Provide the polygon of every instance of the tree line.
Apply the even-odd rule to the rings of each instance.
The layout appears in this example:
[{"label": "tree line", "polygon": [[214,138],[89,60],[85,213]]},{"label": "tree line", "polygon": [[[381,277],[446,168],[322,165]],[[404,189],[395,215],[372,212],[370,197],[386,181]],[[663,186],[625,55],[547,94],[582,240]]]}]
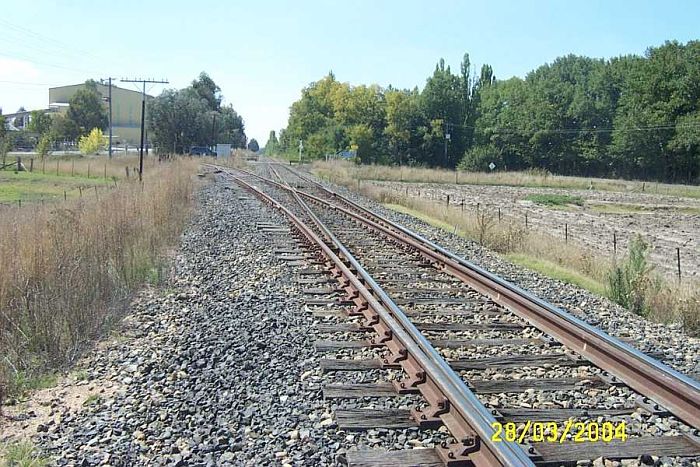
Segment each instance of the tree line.
[{"label": "tree line", "polygon": [[422,90],[360,85],[354,86],[338,81],[332,73],[304,88],[300,99],[292,104],[287,127],[278,136],[272,131],[265,151],[295,153],[302,139],[306,156],[321,157],[349,149],[354,150],[360,162],[487,170],[492,163],[499,170],[517,170],[537,168],[568,175],[620,177],[696,182],[700,179],[700,41],[691,41],[685,44],[670,40],[659,47],[650,47],[643,56],[629,55],[605,60],[573,55],[561,57],[528,73],[525,78],[496,79],[492,67],[485,64],[476,75],[466,53],[457,74],[440,59]]},{"label": "tree line", "polygon": [[[242,117],[229,105],[222,105],[223,98],[219,86],[203,71],[188,87],[179,90],[169,89],[152,99],[147,100],[146,125],[150,142],[167,152],[184,153],[189,151],[192,146],[210,146],[217,143],[228,143],[237,148],[245,148],[247,141]],[[15,146],[35,147],[43,156],[58,142],[73,142],[87,136],[94,129],[107,130],[109,122],[107,108],[94,80],[89,80],[70,99],[66,114],[50,113],[40,110],[32,111],[27,127],[18,132],[7,132],[4,116],[0,115],[0,152],[5,153]]]},{"label": "tree line", "polygon": [[164,91],[148,103],[147,120],[150,133],[154,143],[166,151],[177,153],[187,153],[192,146],[211,146],[217,143],[227,143],[236,148],[245,148],[247,141],[243,119],[234,109],[232,105],[222,105],[223,96],[220,87],[203,71],[188,87],[178,90],[170,89]]}]

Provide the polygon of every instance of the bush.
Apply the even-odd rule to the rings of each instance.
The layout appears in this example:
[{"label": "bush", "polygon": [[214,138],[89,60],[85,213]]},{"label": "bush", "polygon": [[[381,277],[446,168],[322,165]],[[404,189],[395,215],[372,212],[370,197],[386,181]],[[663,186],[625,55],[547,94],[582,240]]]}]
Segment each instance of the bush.
[{"label": "bush", "polygon": [[104,149],[106,146],[102,130],[98,128],[93,128],[89,134],[80,138],[78,143],[79,149],[82,153],[86,155],[91,154],[97,154],[100,149]]},{"label": "bush", "polygon": [[651,275],[652,268],[649,264],[647,259],[648,245],[641,236],[637,235],[630,241],[628,255],[622,263],[613,265],[608,275],[608,292],[610,299],[639,315],[645,315],[649,312],[646,300],[647,294],[652,291],[654,284]]},{"label": "bush", "polygon": [[39,140],[36,149],[42,159],[47,156],[51,147],[53,143],[53,136],[49,133],[45,133],[47,134],[42,135]]}]

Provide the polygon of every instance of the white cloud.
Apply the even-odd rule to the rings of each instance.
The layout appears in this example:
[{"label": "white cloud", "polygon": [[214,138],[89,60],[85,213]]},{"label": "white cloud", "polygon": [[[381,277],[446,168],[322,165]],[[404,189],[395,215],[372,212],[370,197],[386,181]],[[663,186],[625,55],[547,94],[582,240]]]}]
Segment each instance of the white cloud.
[{"label": "white cloud", "polygon": [[40,77],[40,72],[31,62],[9,58],[0,57],[0,80],[9,80],[19,82],[30,82],[35,81]]}]

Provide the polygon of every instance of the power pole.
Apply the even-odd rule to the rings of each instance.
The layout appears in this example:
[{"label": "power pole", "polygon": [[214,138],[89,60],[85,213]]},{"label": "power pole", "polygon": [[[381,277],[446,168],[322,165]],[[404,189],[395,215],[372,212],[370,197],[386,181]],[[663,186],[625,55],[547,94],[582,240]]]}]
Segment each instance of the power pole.
[{"label": "power pole", "polygon": [[444,156],[446,168],[448,167],[448,141],[452,140],[451,139],[451,136],[449,132],[449,127],[450,123],[446,122],[445,123],[445,131],[444,152]]},{"label": "power pole", "polygon": [[143,155],[144,145],[145,123],[145,101],[146,97],[145,90],[146,83],[168,84],[167,80],[139,79],[122,79],[119,81],[123,82],[142,83],[143,85],[142,99],[141,112],[141,128],[140,139],[139,162],[139,180],[142,181],[143,171]]}]

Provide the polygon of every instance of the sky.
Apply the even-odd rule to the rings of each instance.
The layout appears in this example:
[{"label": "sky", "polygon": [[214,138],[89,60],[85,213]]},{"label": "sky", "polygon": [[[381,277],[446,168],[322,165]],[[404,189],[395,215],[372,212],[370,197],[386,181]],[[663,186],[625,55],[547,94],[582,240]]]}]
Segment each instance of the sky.
[{"label": "sky", "polygon": [[[338,80],[356,85],[374,83],[402,88],[422,87],[441,57],[456,71],[465,52],[470,54],[472,65],[491,64],[497,78],[523,77],[530,71],[563,55],[574,54],[605,58],[628,54],[643,54],[647,48],[673,39],[682,42],[699,39],[699,1],[594,0],[580,1],[509,1],[407,0],[305,1],[259,0],[237,1],[126,0],[96,3],[88,0],[28,0],[3,2],[0,26],[0,107],[8,114],[23,106],[29,110],[48,107],[48,88],[103,78],[166,78],[170,84],[148,86],[149,93],[156,96],[165,88],[184,88],[204,70],[219,84],[226,104],[231,104],[244,119],[248,137],[265,144],[270,130],[285,128],[290,105],[300,97],[301,89],[332,71]],[[132,83],[116,83],[121,87],[134,88]]]}]

